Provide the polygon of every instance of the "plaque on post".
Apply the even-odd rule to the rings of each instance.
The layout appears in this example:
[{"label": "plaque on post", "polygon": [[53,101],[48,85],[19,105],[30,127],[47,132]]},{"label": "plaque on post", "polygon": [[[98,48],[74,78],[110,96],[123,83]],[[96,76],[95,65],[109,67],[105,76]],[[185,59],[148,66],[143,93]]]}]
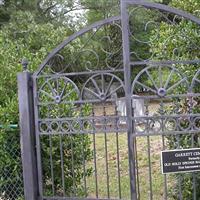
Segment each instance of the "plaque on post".
[{"label": "plaque on post", "polygon": [[200,148],[192,148],[190,149],[182,149],[170,150],[166,150],[161,152],[161,166],[162,172],[163,174],[176,173],[184,173],[189,172],[200,171]]}]

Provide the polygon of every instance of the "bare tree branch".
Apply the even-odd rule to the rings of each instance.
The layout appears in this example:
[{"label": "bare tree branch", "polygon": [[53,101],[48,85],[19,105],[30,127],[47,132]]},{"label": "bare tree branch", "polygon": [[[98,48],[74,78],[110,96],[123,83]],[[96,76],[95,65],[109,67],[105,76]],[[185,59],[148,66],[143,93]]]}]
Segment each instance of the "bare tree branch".
[{"label": "bare tree branch", "polygon": [[43,11],[43,14],[45,14],[54,8],[59,4],[57,3],[54,4],[45,9],[45,11]]},{"label": "bare tree branch", "polygon": [[94,7],[90,6],[88,7],[84,7],[76,8],[72,8],[68,10],[63,13],[65,15],[71,12],[81,10],[100,10],[104,8],[100,6],[92,6]]}]

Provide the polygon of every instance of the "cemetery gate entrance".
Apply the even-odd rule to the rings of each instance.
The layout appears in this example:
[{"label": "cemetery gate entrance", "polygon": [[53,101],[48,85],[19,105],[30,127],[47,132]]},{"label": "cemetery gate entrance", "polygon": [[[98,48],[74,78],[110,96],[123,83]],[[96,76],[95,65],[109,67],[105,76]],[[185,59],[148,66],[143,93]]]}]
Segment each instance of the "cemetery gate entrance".
[{"label": "cemetery gate entrance", "polygon": [[[121,0],[121,15],[109,18],[93,24],[71,36],[50,53],[35,73],[31,74],[26,70],[18,75],[22,155],[25,191],[26,200],[110,199],[145,199],[198,199],[200,194],[199,187],[200,182],[198,170],[198,165],[187,165],[191,170],[184,169],[185,173],[170,173],[176,171],[165,171],[168,165],[179,166],[178,157],[190,154],[186,152],[176,152],[177,161],[165,163],[161,159],[161,152],[166,150],[195,149],[198,156],[200,144],[199,136],[200,128],[199,98],[200,94],[200,59],[199,30],[200,19],[182,11],[164,5],[137,0]],[[27,64],[23,62],[25,70]],[[196,157],[191,159],[200,159]]]}]

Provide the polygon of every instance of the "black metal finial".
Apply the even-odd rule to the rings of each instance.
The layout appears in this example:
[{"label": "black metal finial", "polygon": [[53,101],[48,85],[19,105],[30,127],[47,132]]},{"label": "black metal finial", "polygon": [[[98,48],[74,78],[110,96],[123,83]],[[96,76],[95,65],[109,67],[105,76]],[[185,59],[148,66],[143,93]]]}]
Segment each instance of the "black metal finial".
[{"label": "black metal finial", "polygon": [[23,58],[21,62],[21,63],[23,67],[23,71],[25,71],[23,72],[28,71],[28,65],[29,63],[27,59],[25,58]]}]

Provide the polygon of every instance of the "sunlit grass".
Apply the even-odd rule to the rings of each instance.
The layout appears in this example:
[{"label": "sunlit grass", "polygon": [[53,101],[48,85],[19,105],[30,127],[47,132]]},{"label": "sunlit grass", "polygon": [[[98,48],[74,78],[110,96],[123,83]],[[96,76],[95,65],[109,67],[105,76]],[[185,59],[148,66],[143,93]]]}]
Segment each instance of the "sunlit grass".
[{"label": "sunlit grass", "polygon": [[[163,147],[162,138],[161,136],[153,136],[149,138],[149,142],[147,137],[141,137],[137,138],[137,150],[138,172],[138,182],[140,198],[141,200],[145,200],[150,199],[151,194],[155,200],[159,200],[164,199],[165,194],[164,185],[164,175],[162,175],[160,165],[160,153]],[[109,191],[109,198],[119,198],[119,190],[117,164],[117,151],[116,134],[112,134],[108,133],[107,136],[107,153],[108,157]],[[96,146],[97,168],[98,192],[98,198],[108,198],[107,176],[106,165],[105,142],[105,134],[97,134],[95,140],[96,138]],[[121,196],[122,199],[130,199],[129,170],[127,134],[123,134],[119,134],[119,155]],[[96,197],[96,192],[95,175],[93,172],[93,175],[87,179],[88,196],[92,197]],[[171,177],[167,177],[168,192],[173,185],[173,180]],[[87,165],[94,168],[94,161],[92,161]],[[152,184],[152,195],[150,192],[150,181]],[[148,167],[150,162],[151,169]],[[150,178],[150,170],[151,172],[151,181]],[[149,158],[149,153],[150,155],[150,161]],[[92,135],[91,138],[92,141]]]}]

